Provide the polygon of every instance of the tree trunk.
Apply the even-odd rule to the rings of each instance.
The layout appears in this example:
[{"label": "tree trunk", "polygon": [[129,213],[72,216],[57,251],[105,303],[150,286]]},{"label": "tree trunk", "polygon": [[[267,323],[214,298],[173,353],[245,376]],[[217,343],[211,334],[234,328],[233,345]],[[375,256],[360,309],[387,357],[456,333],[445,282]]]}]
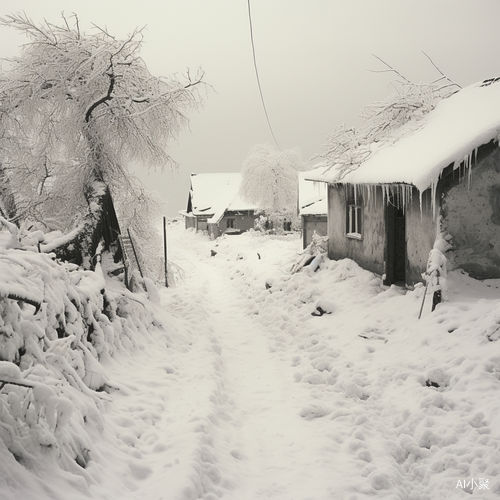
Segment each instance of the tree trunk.
[{"label": "tree trunk", "polygon": [[5,169],[1,163],[0,165],[0,215],[9,220],[11,220],[15,217],[17,210],[14,196],[10,188],[9,181],[6,174]]}]

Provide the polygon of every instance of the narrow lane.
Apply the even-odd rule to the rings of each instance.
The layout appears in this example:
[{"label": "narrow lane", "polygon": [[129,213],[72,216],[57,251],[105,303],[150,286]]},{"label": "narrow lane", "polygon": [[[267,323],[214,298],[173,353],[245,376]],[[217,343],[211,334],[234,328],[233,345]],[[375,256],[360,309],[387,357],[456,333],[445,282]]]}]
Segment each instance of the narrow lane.
[{"label": "narrow lane", "polygon": [[249,314],[240,291],[241,284],[231,279],[220,260],[207,258],[202,249],[193,248],[193,255],[183,255],[185,269],[190,269],[181,287],[183,295],[199,298],[197,305],[202,313],[192,327],[211,331],[220,354],[219,389],[213,400],[217,404],[211,430],[213,441],[212,460],[220,476],[210,485],[205,481],[204,495],[215,494],[220,497],[239,500],[265,498],[293,500],[313,499],[317,500],[334,498],[335,485],[340,483],[334,472],[339,464],[335,463],[336,454],[325,454],[326,449],[335,444],[331,437],[325,437],[324,424],[301,417],[301,411],[310,396],[308,388],[294,382],[292,366],[270,349],[268,333],[261,325],[256,314]]}]

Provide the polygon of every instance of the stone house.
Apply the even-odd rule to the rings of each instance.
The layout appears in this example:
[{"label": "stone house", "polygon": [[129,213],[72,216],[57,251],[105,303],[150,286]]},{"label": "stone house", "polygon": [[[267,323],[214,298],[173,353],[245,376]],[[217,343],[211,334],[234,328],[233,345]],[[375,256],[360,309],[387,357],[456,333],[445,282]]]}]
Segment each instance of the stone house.
[{"label": "stone house", "polygon": [[309,172],[307,179],[324,182],[328,187],[328,246],[330,259],[352,258],[364,268],[384,276],[384,284],[414,284],[422,279],[422,274],[426,269],[429,253],[438,238],[445,238],[452,246],[446,254],[450,268],[462,269],[475,279],[500,278],[500,149],[498,145],[500,129],[500,79],[491,79],[469,86],[440,101],[432,111],[407,123],[390,140],[372,145],[369,156],[357,166],[336,165],[324,166]]}]

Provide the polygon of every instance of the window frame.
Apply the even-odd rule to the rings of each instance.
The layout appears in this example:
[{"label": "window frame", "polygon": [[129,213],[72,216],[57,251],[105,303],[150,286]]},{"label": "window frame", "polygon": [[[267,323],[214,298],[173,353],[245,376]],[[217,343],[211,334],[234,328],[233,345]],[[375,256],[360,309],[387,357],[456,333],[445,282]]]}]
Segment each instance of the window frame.
[{"label": "window frame", "polygon": [[363,211],[364,207],[362,199],[358,189],[353,185],[346,185],[346,237],[361,240],[363,237]]}]

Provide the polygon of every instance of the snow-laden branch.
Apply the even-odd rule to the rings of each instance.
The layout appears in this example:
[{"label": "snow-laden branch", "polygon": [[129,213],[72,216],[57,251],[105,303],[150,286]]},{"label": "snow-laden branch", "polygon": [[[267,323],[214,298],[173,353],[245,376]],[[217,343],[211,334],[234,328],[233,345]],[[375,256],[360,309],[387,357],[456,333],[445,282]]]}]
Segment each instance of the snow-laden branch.
[{"label": "snow-laden branch", "polygon": [[0,224],[4,225],[9,231],[12,235],[17,236],[18,232],[18,229],[16,225],[11,222],[10,222],[0,215]]},{"label": "snow-laden branch", "polygon": [[411,121],[417,123],[421,118],[434,109],[438,102],[456,92],[460,87],[449,79],[431,62],[440,72],[442,76],[431,83],[415,84],[398,71],[379,57],[373,56],[385,65],[386,69],[374,72],[391,72],[396,74],[399,80],[393,83],[396,92],[380,101],[373,103],[362,108],[362,114],[363,124],[358,128],[348,128],[343,125],[336,128],[329,137],[327,143],[323,146],[324,152],[317,155],[326,159],[328,166],[335,167],[339,174],[339,180],[347,173],[355,169],[368,158],[373,151],[378,148],[378,143],[386,142],[390,143],[398,138],[405,125]]}]

